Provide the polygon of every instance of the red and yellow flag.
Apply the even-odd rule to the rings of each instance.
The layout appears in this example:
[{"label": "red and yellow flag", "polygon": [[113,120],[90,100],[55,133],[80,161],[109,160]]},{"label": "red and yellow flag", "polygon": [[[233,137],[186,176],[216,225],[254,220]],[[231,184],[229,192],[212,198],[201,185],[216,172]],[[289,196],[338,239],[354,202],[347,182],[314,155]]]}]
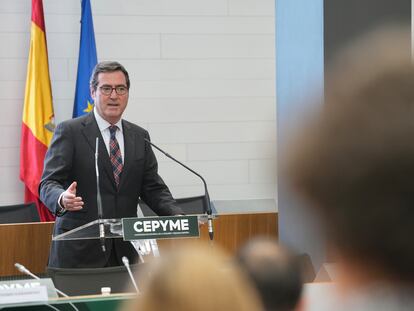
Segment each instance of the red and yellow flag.
[{"label": "red and yellow flag", "polygon": [[20,160],[20,178],[25,184],[25,202],[35,202],[38,210],[41,221],[48,221],[53,220],[53,216],[45,206],[40,202],[39,197],[38,188],[42,173],[45,154],[53,136],[54,124],[54,116],[52,100],[51,86],[49,72],[47,46],[42,0],[32,0],[31,32],[30,49],[28,62],[26,84],[24,105],[22,122]]}]

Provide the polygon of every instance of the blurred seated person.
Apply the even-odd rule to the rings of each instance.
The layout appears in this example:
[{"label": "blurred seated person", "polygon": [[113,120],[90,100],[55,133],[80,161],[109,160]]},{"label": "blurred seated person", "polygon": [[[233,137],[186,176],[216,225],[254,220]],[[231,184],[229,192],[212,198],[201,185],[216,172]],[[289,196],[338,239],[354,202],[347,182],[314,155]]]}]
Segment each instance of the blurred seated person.
[{"label": "blurred seated person", "polygon": [[254,288],[243,274],[230,258],[214,248],[195,244],[189,244],[183,248],[177,248],[172,252],[160,258],[160,261],[156,263],[147,282],[143,287],[141,295],[133,302],[125,306],[124,311],[136,311],[140,310],[151,311],[217,311],[221,310],[232,311],[257,311],[262,310],[260,301]]},{"label": "blurred seated person", "polygon": [[414,221],[414,71],[410,50],[411,35],[409,29],[392,28],[371,34],[342,52],[332,67],[327,70],[324,108],[301,130],[290,154],[287,173],[292,185],[307,202],[307,207],[322,219],[326,238],[338,257],[338,287],[341,300],[329,310],[414,310]]},{"label": "blurred seated person", "polygon": [[296,311],[301,310],[301,305],[300,300],[303,283],[302,285],[301,267],[299,263],[299,259],[287,250],[278,245],[276,241],[265,238],[255,238],[246,243],[239,251],[237,255],[237,260],[255,285],[259,293],[266,311]]}]

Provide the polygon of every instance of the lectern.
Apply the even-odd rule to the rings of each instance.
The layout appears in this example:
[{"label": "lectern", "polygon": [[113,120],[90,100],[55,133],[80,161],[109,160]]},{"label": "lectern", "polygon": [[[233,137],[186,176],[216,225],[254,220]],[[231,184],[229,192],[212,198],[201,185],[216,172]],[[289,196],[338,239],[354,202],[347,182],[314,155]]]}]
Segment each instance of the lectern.
[{"label": "lectern", "polygon": [[[143,255],[149,255],[152,251],[155,257],[158,253],[158,248],[155,239],[164,238],[199,237],[198,216],[172,216],[170,217],[152,217],[96,220],[67,232],[53,237],[53,241],[67,241],[74,240],[105,239],[122,238],[127,241],[131,241],[143,261]],[[129,278],[127,269],[123,266],[118,267],[65,269],[61,268],[48,268],[48,275],[53,279],[55,286],[70,296],[81,295],[99,294],[102,287],[110,287],[112,293],[121,293],[125,291],[131,291],[131,286],[125,286],[132,282]],[[142,279],[146,273],[145,265],[139,265],[131,266],[131,270],[139,270],[140,277],[137,281]],[[152,239],[147,243],[135,243],[139,239]]]},{"label": "lectern", "polygon": [[[52,241],[60,241],[109,238],[122,238],[129,241],[144,239],[167,238],[199,237],[199,221],[202,222],[203,216],[198,216],[192,215],[190,216],[177,216],[155,217],[132,218],[114,219],[98,219],[69,231],[53,237]],[[103,227],[103,234],[101,234],[101,227]]]}]

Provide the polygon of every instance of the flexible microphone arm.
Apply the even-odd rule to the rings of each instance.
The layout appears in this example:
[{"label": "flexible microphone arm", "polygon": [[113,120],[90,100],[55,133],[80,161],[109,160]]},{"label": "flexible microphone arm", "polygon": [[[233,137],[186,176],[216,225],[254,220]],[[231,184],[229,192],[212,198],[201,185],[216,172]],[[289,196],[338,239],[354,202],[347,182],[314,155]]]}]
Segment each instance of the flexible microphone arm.
[{"label": "flexible microphone arm", "polygon": [[99,139],[100,138],[96,137],[95,160],[96,177],[97,189],[97,203],[98,215],[99,229],[99,233],[100,241],[103,252],[106,252],[105,241],[105,234],[104,225],[102,221],[103,217],[103,213],[101,196],[100,189],[99,176],[98,159],[98,155]]},{"label": "flexible microphone arm", "polygon": [[145,141],[162,153],[169,158],[182,166],[197,176],[202,180],[204,186],[205,194],[206,207],[206,211],[205,211],[208,216],[208,228],[210,240],[213,240],[214,236],[214,234],[212,222],[212,211],[210,199],[207,187],[207,184],[204,178],[199,174],[166,152],[154,144],[148,139],[144,138]]},{"label": "flexible microphone arm", "polygon": [[[21,264],[16,262],[14,265],[18,271],[19,271],[24,274],[28,275],[33,278],[39,280],[40,280],[40,278],[34,274],[24,266]],[[58,289],[56,288],[54,289],[62,296],[68,298],[69,296]]]},{"label": "flexible microphone arm", "polygon": [[[34,274],[24,266],[21,264],[16,262],[14,265],[18,271],[19,271],[24,274],[28,275],[33,278],[37,280],[40,280],[40,278]],[[56,288],[55,287],[56,292],[60,294],[60,295],[64,297],[69,298],[69,296],[63,292]],[[75,311],[79,311],[79,310],[72,302],[68,302],[72,307]],[[54,308],[54,307],[48,303],[45,303],[45,305],[51,307],[53,310]]]},{"label": "flexible microphone arm", "polygon": [[125,256],[123,256],[122,259],[122,261],[128,272],[130,278],[138,294],[140,294],[140,292],[134,278],[131,270],[130,267],[128,258]]}]

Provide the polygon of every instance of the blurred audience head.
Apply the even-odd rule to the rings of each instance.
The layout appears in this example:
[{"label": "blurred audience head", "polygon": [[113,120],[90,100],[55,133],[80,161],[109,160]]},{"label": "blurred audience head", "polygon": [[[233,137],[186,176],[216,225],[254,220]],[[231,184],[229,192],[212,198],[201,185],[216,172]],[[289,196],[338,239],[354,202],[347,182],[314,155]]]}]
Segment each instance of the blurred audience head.
[{"label": "blurred audience head", "polygon": [[181,248],[177,248],[169,254],[163,256],[151,272],[151,276],[139,297],[134,304],[129,306],[128,310],[163,311],[167,310],[172,311],[211,311],[226,310],[249,311],[262,310],[260,301],[254,288],[245,276],[229,257],[214,248],[204,245],[191,244]]},{"label": "blurred audience head", "polygon": [[299,134],[289,159],[288,172],[291,182],[320,216],[326,230],[326,236],[337,249],[339,258],[365,275],[367,281],[377,281],[414,283],[414,244],[412,240],[414,233],[414,141],[414,70],[411,58],[409,29],[393,28],[371,34],[352,45],[338,56],[335,63],[327,70],[326,78],[325,101],[320,112]]},{"label": "blurred audience head", "polygon": [[265,238],[257,238],[250,241],[241,248],[237,255],[237,260],[250,278],[257,289],[261,298],[266,311],[287,311],[298,310],[300,306],[300,300],[302,288],[302,281],[300,264],[297,256],[295,256],[287,250],[278,245],[276,241]]}]

